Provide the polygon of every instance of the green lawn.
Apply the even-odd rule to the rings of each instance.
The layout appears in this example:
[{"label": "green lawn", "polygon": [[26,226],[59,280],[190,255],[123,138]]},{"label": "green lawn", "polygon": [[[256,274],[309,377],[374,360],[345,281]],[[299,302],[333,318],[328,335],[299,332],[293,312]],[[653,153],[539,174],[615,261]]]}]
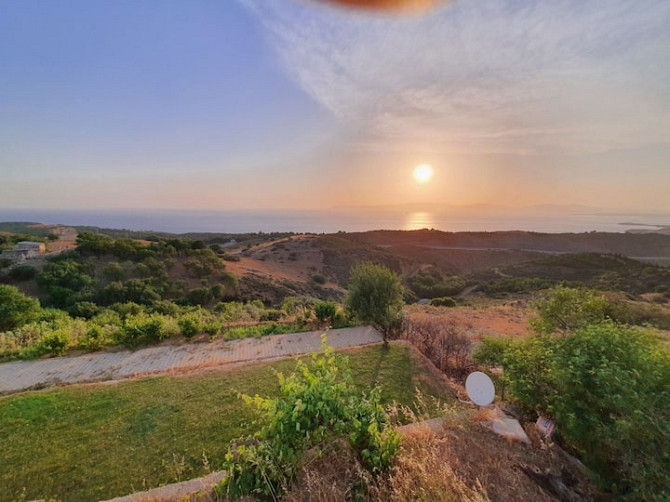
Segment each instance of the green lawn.
[{"label": "green lawn", "polygon": [[[237,397],[236,392],[272,396],[279,392],[274,370],[290,374],[296,363],[286,360],[270,364],[261,364],[227,372],[213,372],[185,377],[159,377],[111,385],[74,386],[0,399],[0,501],[27,500],[53,498],[65,501],[88,501],[108,498],[206,474],[205,456],[212,470],[217,470],[230,440],[252,430],[254,415]],[[414,390],[417,385],[424,394],[446,398],[447,390],[429,386],[425,368],[413,358],[409,347],[393,345],[387,348],[376,346],[357,350],[350,355],[350,365],[357,384],[368,390],[376,380],[383,386],[383,399],[409,405],[414,401]]]}]

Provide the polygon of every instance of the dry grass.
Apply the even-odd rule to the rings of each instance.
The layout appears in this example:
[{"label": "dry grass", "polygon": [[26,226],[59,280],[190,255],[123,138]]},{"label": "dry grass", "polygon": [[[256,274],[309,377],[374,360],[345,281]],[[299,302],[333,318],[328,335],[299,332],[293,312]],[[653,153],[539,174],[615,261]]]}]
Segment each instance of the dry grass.
[{"label": "dry grass", "polygon": [[572,480],[573,500],[595,500],[597,494],[584,474],[566,459],[562,452],[534,436],[533,446],[507,442],[477,423],[483,416],[475,410],[457,406],[448,410],[444,425],[436,430],[423,423],[402,430],[403,441],[401,450],[387,475],[374,479],[364,470],[351,450],[343,442],[327,452],[311,454],[305,464],[294,489],[285,500],[293,502],[358,500],[403,502],[426,501],[454,502],[515,501],[549,502],[559,499],[546,491],[525,473],[523,469],[535,471],[543,476]]},{"label": "dry grass", "polygon": [[387,478],[381,481],[370,489],[369,495],[372,500],[385,500],[401,502],[423,501],[464,502],[483,502],[489,500],[486,492],[476,479],[474,484],[453,470],[449,460],[449,439],[425,427],[417,427],[405,435],[401,450]]}]

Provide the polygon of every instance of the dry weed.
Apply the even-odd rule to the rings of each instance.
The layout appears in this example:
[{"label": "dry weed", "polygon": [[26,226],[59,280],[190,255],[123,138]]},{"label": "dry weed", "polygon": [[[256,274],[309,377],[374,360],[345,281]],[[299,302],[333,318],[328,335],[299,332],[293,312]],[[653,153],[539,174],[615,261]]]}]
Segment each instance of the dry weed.
[{"label": "dry weed", "polygon": [[370,488],[369,497],[373,500],[384,500],[400,502],[420,501],[469,502],[483,502],[489,500],[484,489],[476,482],[474,487],[469,487],[462,478],[457,475],[450,466],[446,438],[435,434],[429,428],[418,428],[404,436],[402,448],[388,477]]},{"label": "dry weed", "polygon": [[457,376],[462,375],[470,371],[472,367],[470,356],[472,341],[466,333],[467,327],[462,325],[454,319],[444,315],[433,315],[423,312],[410,312],[403,320],[403,337],[415,346],[423,354],[430,359],[437,368],[446,373]]}]

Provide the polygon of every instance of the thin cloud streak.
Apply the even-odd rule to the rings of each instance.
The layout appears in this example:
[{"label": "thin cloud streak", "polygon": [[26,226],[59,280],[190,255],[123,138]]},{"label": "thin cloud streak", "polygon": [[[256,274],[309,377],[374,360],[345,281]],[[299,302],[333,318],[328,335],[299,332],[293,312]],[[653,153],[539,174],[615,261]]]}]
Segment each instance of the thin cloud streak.
[{"label": "thin cloud streak", "polygon": [[665,1],[631,2],[521,2],[463,1],[441,7],[424,16],[396,17],[348,12],[290,0],[268,4],[259,0],[243,0],[268,30],[286,71],[314,100],[357,131],[358,142],[354,149],[373,150],[399,149],[430,150],[448,153],[535,155],[560,153],[575,155],[670,144],[670,69],[664,62],[670,60],[670,3]]}]

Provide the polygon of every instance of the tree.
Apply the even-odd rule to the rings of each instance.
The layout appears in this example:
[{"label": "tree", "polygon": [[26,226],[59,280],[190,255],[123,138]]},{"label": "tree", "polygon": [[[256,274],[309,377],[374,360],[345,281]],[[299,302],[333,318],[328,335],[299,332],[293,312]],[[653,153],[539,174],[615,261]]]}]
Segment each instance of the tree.
[{"label": "tree", "polygon": [[600,293],[584,289],[567,288],[560,286],[553,289],[542,299],[535,304],[538,317],[531,322],[532,326],[537,332],[546,334],[558,332],[565,333],[587,325],[604,322],[609,317],[610,305],[606,298]]},{"label": "tree", "polygon": [[400,276],[384,266],[370,263],[360,263],[353,267],[350,274],[349,291],[346,300],[347,307],[360,321],[371,324],[382,332],[385,342],[390,332],[400,325],[403,302],[403,288]]},{"label": "tree", "polygon": [[670,495],[670,478],[667,473],[670,462],[670,354],[652,332],[604,321],[567,332],[564,336],[542,335],[503,348],[504,377],[518,405],[527,412],[537,411],[555,420],[562,440],[579,453],[583,461],[598,474],[604,487],[613,490],[631,500],[667,500]]},{"label": "tree", "polygon": [[40,305],[38,300],[27,297],[19,291],[16,287],[4,285],[0,285],[0,332],[14,329],[30,322],[36,319],[40,311]]}]

